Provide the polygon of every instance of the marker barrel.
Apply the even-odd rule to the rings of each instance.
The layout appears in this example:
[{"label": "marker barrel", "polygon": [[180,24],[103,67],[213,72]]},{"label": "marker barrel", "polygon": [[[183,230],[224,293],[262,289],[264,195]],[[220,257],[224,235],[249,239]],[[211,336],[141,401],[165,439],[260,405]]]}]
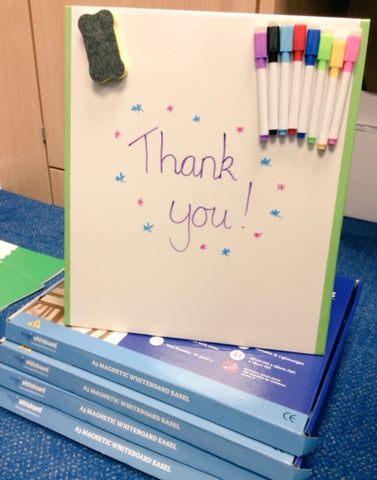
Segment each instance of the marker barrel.
[{"label": "marker barrel", "polygon": [[303,87],[302,91],[301,100],[300,110],[298,120],[298,126],[297,131],[298,138],[304,139],[307,131],[310,105],[312,97],[312,88],[314,73],[314,66],[310,65],[305,67]]},{"label": "marker barrel", "polygon": [[259,127],[259,135],[261,141],[267,141],[269,133],[268,116],[268,101],[267,96],[266,73],[266,69],[264,68],[257,69],[258,99],[258,105]]},{"label": "marker barrel", "polygon": [[329,78],[325,104],[318,141],[318,149],[325,150],[327,145],[329,131],[332,119],[334,108],[338,77],[336,76]]},{"label": "marker barrel", "polygon": [[289,111],[288,128],[288,134],[292,135],[296,134],[297,130],[298,115],[299,109],[300,94],[301,86],[301,79],[302,61],[294,61],[292,69],[292,79],[291,94]]},{"label": "marker barrel", "polygon": [[328,141],[329,145],[335,145],[337,142],[339,134],[344,110],[349,87],[351,79],[351,72],[343,72],[341,78],[338,96],[330,129],[329,134]]},{"label": "marker barrel", "polygon": [[269,82],[268,105],[268,117],[269,133],[272,135],[276,135],[278,127],[278,66],[277,62],[272,62],[274,63],[269,63]]},{"label": "marker barrel", "polygon": [[287,135],[288,131],[288,123],[289,101],[289,95],[290,87],[289,89],[290,75],[290,62],[282,62],[280,66],[280,93],[279,100],[278,123],[278,131],[281,136]]},{"label": "marker barrel", "polygon": [[315,143],[318,134],[319,128],[319,123],[321,111],[322,103],[321,98],[322,100],[324,90],[326,74],[326,70],[317,70],[316,76],[315,87],[313,97],[312,107],[309,124],[308,131],[308,143]]}]

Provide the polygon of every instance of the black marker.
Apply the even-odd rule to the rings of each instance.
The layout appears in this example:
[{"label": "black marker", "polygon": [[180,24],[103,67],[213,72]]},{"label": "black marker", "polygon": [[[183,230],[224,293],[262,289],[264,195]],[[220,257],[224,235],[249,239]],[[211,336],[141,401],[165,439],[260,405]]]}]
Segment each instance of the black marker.
[{"label": "black marker", "polygon": [[278,128],[278,70],[277,72],[278,64],[278,58],[280,46],[279,47],[280,39],[279,26],[273,25],[269,25],[267,28],[267,48],[268,56],[269,78],[268,105],[268,112],[269,134],[272,135],[276,135]]}]

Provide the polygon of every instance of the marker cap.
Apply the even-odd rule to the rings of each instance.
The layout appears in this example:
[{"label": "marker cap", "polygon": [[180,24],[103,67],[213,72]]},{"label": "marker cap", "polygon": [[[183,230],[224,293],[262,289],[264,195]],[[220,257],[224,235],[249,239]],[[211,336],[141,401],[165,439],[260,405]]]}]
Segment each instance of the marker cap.
[{"label": "marker cap", "polygon": [[326,70],[328,61],[330,60],[332,48],[333,41],[333,37],[332,33],[328,32],[321,32],[320,37],[319,47],[317,57],[317,66],[318,70]]},{"label": "marker cap", "polygon": [[268,26],[267,29],[267,46],[268,56],[269,62],[278,62],[279,44],[280,37],[279,32],[279,27],[277,26]]},{"label": "marker cap", "polygon": [[357,61],[358,56],[361,42],[361,35],[350,35],[347,40],[346,48],[345,49],[344,60],[343,71],[351,72],[353,68],[353,64]]},{"label": "marker cap", "polygon": [[319,46],[317,56],[318,60],[322,60],[329,61],[331,56],[332,47],[333,41],[333,36],[331,33],[327,32],[321,32],[320,37]]},{"label": "marker cap", "polygon": [[255,58],[257,62],[257,68],[265,68],[266,64],[267,54],[267,32],[265,31],[258,31],[254,33],[254,48]]},{"label": "marker cap", "polygon": [[[288,54],[292,52],[293,42],[293,26],[291,25],[282,25],[280,28],[280,51],[282,54],[286,52]],[[288,59],[289,61],[289,56]]]},{"label": "marker cap", "polygon": [[293,60],[296,61],[301,61],[303,58],[303,54],[305,50],[306,38],[307,26],[305,25],[297,24],[299,25],[294,25],[293,44],[293,53],[294,51]]},{"label": "marker cap", "polygon": [[335,39],[333,43],[332,51],[329,65],[333,68],[341,68],[343,65],[345,51],[346,45],[346,41],[343,39]]},{"label": "marker cap", "polygon": [[320,38],[320,33],[321,33],[319,29],[308,29],[307,33],[305,53],[306,59],[306,65],[311,65],[311,66],[315,65],[316,58],[318,53]]}]

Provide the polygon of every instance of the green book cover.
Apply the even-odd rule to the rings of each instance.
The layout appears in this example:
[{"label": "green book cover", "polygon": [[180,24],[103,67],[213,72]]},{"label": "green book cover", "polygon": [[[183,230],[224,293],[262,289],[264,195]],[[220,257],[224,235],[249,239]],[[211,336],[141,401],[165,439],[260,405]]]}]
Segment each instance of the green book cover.
[{"label": "green book cover", "polygon": [[8,305],[42,288],[43,284],[31,278],[12,268],[4,262],[0,261],[0,310],[4,309]]},{"label": "green book cover", "polygon": [[0,240],[0,310],[4,308],[8,305],[42,288],[44,283],[64,269],[64,261],[60,259],[34,251]]}]

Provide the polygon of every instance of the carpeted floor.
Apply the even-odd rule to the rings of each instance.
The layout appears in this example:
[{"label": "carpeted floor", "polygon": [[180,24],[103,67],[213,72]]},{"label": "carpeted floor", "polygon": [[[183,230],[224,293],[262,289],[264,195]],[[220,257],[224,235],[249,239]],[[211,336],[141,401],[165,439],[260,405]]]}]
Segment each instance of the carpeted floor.
[{"label": "carpeted floor", "polygon": [[[313,469],[312,480],[377,480],[377,230],[377,224],[346,218],[343,225],[337,272],[341,275],[351,278],[359,278],[364,282],[360,301],[349,334],[339,368],[327,405],[320,429],[321,442],[319,448],[308,459],[308,466]],[[116,480],[120,479],[145,480],[151,478],[145,475],[8,412],[0,408],[0,480]],[[64,213],[62,208],[47,205],[4,191],[0,189],[0,239],[62,258],[64,254]],[[20,303],[0,313],[0,337],[4,334],[5,318],[21,306]]]}]

